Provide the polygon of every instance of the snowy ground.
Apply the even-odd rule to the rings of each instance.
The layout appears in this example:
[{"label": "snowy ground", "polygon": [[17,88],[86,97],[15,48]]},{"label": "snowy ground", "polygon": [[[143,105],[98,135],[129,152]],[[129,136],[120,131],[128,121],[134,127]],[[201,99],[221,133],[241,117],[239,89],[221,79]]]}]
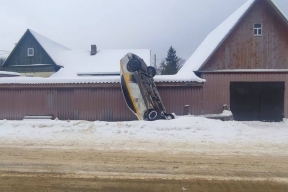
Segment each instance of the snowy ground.
[{"label": "snowy ground", "polygon": [[154,152],[161,151],[174,153],[181,152],[185,152],[217,154],[255,154],[288,155],[288,120],[278,123],[258,122],[245,122],[212,120],[202,117],[187,116],[178,118],[169,121],[161,120],[153,122],[141,121],[117,122],[105,122],[97,121],[93,122],[83,121],[38,120],[11,121],[5,120],[0,120],[0,146],[21,146],[42,148],[82,148],[102,150],[142,150]]},{"label": "snowy ground", "polygon": [[[161,191],[179,191],[184,188],[188,191],[195,191],[195,186],[202,188],[196,191],[251,191],[287,191],[288,187],[288,120],[279,123],[223,121],[208,119],[204,117],[186,116],[169,121],[165,120],[151,122],[141,121],[119,122],[104,122],[41,120],[8,121],[4,120],[0,121],[0,191],[39,191],[39,188],[49,191],[90,191],[94,189],[104,189],[118,191],[119,187],[126,191],[148,191],[152,188]],[[149,188],[145,188],[140,182],[142,180]],[[131,182],[137,185],[132,187]]]}]

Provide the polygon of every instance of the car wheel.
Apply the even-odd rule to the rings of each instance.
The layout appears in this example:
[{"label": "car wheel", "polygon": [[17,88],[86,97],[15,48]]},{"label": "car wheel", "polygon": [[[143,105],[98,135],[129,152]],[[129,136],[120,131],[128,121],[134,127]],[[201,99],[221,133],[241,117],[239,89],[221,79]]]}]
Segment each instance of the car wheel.
[{"label": "car wheel", "polygon": [[150,109],[146,111],[144,115],[144,118],[149,121],[153,121],[159,119],[159,112],[158,111],[153,109]]},{"label": "car wheel", "polygon": [[170,120],[175,119],[175,116],[171,114],[166,114],[165,116],[167,120]]},{"label": "car wheel", "polygon": [[150,66],[148,66],[147,69],[147,74],[152,77],[154,77],[156,75],[156,71],[154,67]]},{"label": "car wheel", "polygon": [[137,59],[133,59],[129,61],[127,65],[127,70],[130,72],[134,72],[140,70],[141,66],[141,61],[140,61]]}]

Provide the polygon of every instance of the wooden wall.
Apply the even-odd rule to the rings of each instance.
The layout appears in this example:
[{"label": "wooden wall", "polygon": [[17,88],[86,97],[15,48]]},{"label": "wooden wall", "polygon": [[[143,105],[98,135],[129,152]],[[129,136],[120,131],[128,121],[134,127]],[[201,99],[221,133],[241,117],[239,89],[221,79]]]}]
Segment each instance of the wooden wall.
[{"label": "wooden wall", "polygon": [[[23,36],[7,59],[5,63],[4,69],[8,71],[21,72],[51,71],[55,71],[55,68],[53,67],[55,64],[53,61],[36,40],[28,30]],[[51,66],[38,67],[30,68],[26,66],[27,67],[12,67],[15,65],[29,65],[32,64],[52,64],[52,68]],[[27,49],[30,48],[34,48],[34,56],[27,56]]]},{"label": "wooden wall", "polygon": [[287,99],[288,91],[288,73],[204,73],[203,78],[207,80],[203,88],[203,113],[206,114],[213,113],[211,114],[221,113],[223,108],[221,107],[225,104],[230,105],[230,81],[241,82],[273,82],[277,81],[277,82],[281,81],[285,82],[284,110],[286,119],[288,116],[288,97]]},{"label": "wooden wall", "polygon": [[[243,18],[240,23],[236,26],[232,32],[219,48],[207,62],[199,71],[208,71],[226,69],[288,69],[288,33],[287,24],[279,15],[276,10],[271,7],[271,4],[264,0],[258,0],[252,7]],[[253,23],[262,23],[263,35],[261,36],[254,36],[253,29]]]}]

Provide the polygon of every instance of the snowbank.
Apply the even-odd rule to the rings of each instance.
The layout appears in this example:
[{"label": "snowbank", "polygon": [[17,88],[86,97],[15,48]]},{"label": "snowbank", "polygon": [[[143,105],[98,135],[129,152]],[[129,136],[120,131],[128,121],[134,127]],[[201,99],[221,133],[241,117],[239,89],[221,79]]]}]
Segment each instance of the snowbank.
[{"label": "snowbank", "polygon": [[254,122],[241,122],[231,121],[225,122],[218,120],[212,120],[201,117],[189,116],[177,118],[171,121],[161,120],[153,122],[141,121],[119,122],[105,122],[97,121],[93,122],[83,121],[30,120],[20,121],[14,121],[0,120],[0,145],[23,145],[29,147],[83,148],[91,148],[99,150],[136,150],[176,152],[182,151],[193,152],[226,153],[238,152],[247,153],[268,153],[287,154],[288,140],[288,119],[280,123]]}]

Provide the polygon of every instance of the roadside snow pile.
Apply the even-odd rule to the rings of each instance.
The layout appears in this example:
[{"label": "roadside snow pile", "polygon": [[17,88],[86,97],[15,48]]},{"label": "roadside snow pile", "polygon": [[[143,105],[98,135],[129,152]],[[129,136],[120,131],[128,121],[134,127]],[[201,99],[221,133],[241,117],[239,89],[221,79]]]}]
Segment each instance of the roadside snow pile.
[{"label": "roadside snow pile", "polygon": [[4,120],[0,121],[0,146],[13,145],[24,145],[28,147],[76,148],[90,148],[100,150],[138,150],[175,152],[180,151],[226,153],[238,151],[248,153],[252,152],[267,153],[276,153],[280,154],[287,153],[288,141],[288,120],[278,123],[225,121],[215,120],[192,116],[187,116],[178,118],[169,121],[161,120],[153,122],[141,121],[117,122],[105,122],[97,121],[93,122],[85,121],[69,121],[41,120],[10,121]]},{"label": "roadside snow pile", "polygon": [[224,110],[222,113],[218,114],[213,114],[201,115],[201,117],[205,117],[210,119],[214,119],[229,120],[233,120],[233,116],[232,112],[228,110]]}]

